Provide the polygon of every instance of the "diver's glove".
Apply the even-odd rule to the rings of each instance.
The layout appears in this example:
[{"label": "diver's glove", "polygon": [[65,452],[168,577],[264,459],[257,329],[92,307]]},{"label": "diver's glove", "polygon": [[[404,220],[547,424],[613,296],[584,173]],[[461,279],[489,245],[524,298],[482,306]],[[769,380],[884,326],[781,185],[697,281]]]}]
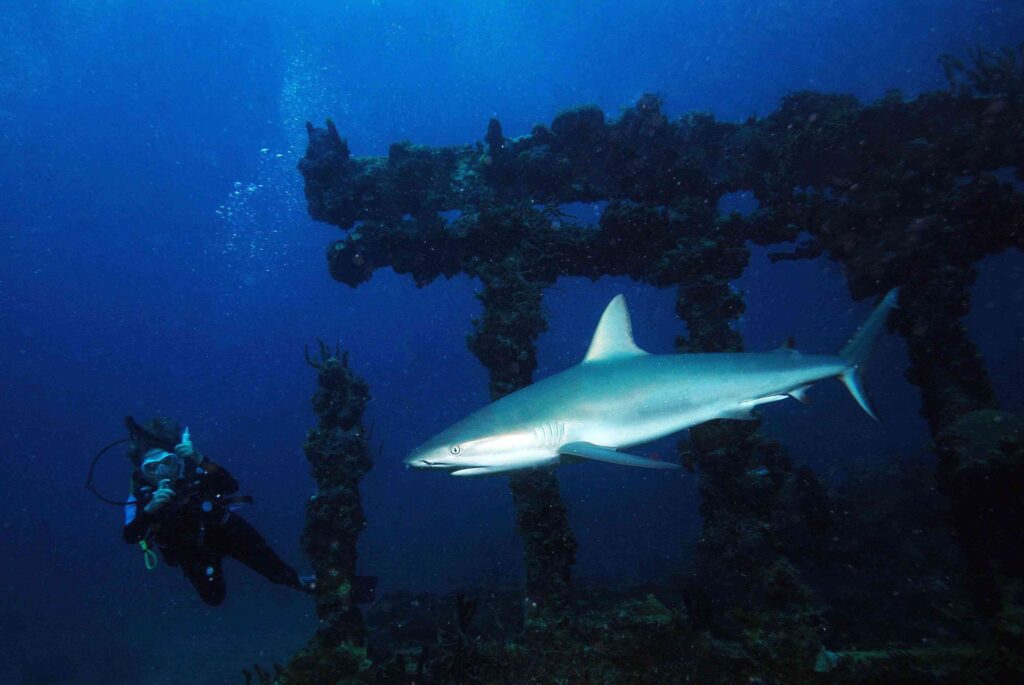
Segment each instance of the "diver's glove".
[{"label": "diver's glove", "polygon": [[159,482],[158,488],[154,493],[150,501],[145,505],[144,510],[147,514],[154,514],[165,505],[174,497],[175,493],[169,486],[169,479],[164,479]]},{"label": "diver's glove", "polygon": [[190,459],[197,465],[203,464],[204,456],[195,449],[191,440],[188,427],[186,427],[182,434],[181,441],[175,448],[176,455],[181,459]]}]

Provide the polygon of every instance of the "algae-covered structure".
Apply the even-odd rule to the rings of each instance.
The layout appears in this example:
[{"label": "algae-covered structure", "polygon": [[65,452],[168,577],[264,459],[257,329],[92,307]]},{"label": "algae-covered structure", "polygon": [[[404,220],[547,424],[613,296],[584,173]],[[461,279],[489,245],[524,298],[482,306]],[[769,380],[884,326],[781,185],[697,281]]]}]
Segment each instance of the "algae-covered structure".
[{"label": "algae-covered structure", "polygon": [[[689,332],[677,341],[679,351],[742,351],[735,323],[744,310],[743,296],[730,286],[749,263],[749,244],[794,244],[774,260],[827,257],[841,264],[854,299],[876,298],[899,285],[901,305],[889,325],[906,340],[911,360],[907,377],[917,388],[939,461],[890,493],[885,530],[851,519],[836,502],[856,496],[856,482],[843,491],[828,488],[810,469],[795,466],[783,446],[760,435],[757,423],[715,422],[696,428],[680,459],[699,474],[704,525],[694,574],[678,587],[631,597],[576,599],[571,574],[577,547],[553,471],[537,471],[509,477],[525,562],[527,611],[522,632],[502,636],[475,627],[464,597],[416,657],[384,656],[352,677],[400,682],[994,682],[1022,677],[1024,563],[1019,543],[1024,470],[1021,419],[999,408],[986,369],[963,323],[980,259],[1024,244],[1024,46],[1020,49],[976,53],[968,63],[942,58],[950,89],[906,99],[895,91],[868,105],[848,95],[793,92],[769,115],[734,124],[700,113],[668,118],[658,97],[647,95],[614,121],[594,106],[571,110],[513,140],[491,119],[480,143],[438,148],[396,142],[385,157],[354,157],[334,124],[308,125],[309,147],[300,163],[310,215],[345,232],[327,248],[327,266],[334,279],[355,289],[383,267],[411,276],[418,286],[461,273],[480,279],[483,314],[468,333],[468,347],[489,371],[491,397],[497,398],[531,382],[536,366],[536,341],[545,328],[543,292],[562,276],[623,276],[678,292],[677,313]],[[825,547],[834,561],[857,555],[859,535],[892,535],[924,509],[943,511],[961,555],[939,559],[957,574],[941,592],[949,611],[931,623],[969,625],[974,633],[932,636],[926,641],[867,651],[854,650],[862,623],[842,606],[872,599],[838,592],[820,579],[837,577],[829,561],[808,554],[811,547]],[[596,226],[577,226],[560,208],[573,202],[607,202]],[[720,215],[719,201],[736,192],[750,192],[758,204],[751,213]],[[918,551],[896,551],[876,563],[894,569]],[[344,634],[361,645],[361,626],[344,622]],[[318,530],[311,523],[306,544],[316,550]],[[350,532],[362,527],[362,516],[350,515]],[[929,569],[913,571],[924,584]]]},{"label": "algae-covered structure", "polygon": [[356,577],[357,539],[366,524],[358,483],[372,467],[368,432],[362,422],[365,407],[370,398],[368,385],[351,371],[346,354],[320,343],[318,357],[306,356],[307,362],[317,371],[317,386],[311,400],[318,424],[309,431],[303,448],[317,486],[316,494],[307,502],[306,526],[302,538],[303,548],[312,562],[316,577],[315,600],[319,626],[307,647],[298,653],[276,679],[280,683],[331,683],[358,674],[368,666],[364,619],[357,606]]}]

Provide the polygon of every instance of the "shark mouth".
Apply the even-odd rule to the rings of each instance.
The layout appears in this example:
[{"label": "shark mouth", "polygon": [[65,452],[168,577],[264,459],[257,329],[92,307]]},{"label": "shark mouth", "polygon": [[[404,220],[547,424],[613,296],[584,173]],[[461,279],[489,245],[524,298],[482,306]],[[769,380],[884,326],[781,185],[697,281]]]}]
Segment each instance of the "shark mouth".
[{"label": "shark mouth", "polygon": [[442,462],[432,461],[425,459],[420,459],[408,463],[408,466],[415,468],[436,469],[443,469],[448,470],[466,468],[466,465],[458,465]]}]

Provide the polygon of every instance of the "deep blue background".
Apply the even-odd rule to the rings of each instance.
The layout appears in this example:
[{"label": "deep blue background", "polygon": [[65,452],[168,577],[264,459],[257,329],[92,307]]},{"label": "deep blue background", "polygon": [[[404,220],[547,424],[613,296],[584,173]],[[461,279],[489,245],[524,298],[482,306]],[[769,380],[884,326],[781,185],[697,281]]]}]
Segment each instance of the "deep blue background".
[{"label": "deep blue background", "polygon": [[[91,498],[80,486],[93,451],[122,435],[121,416],[165,413],[190,424],[197,446],[229,466],[259,503],[245,512],[287,558],[305,570],[297,542],[311,485],[301,450],[315,375],[302,360],[302,347],[319,337],[341,341],[374,393],[368,417],[384,450],[363,491],[369,525],[361,546],[361,568],[382,577],[382,589],[441,589],[463,580],[516,579],[520,571],[509,497],[504,480],[463,481],[403,470],[399,462],[408,448],[486,401],[486,375],[465,348],[477,284],[462,277],[417,291],[408,279],[383,271],[356,292],[329,279],[321,252],[338,231],[307,219],[296,162],[304,147],[303,121],[333,117],[356,154],[381,154],[399,138],[432,145],[479,140],[491,115],[514,137],[573,105],[596,102],[612,117],[649,90],[662,95],[671,114],[702,108],[728,120],[769,112],[790,89],[839,90],[870,100],[895,87],[911,94],[944,86],[935,57],[979,45],[1015,45],[1024,35],[1024,7],[1016,0],[613,2],[308,2],[287,10],[272,2],[6,2],[0,13],[0,344],[3,485],[0,503],[0,681],[17,682],[21,673],[53,674],[56,682],[230,683],[248,662],[284,660],[315,628],[309,601],[228,562],[230,593],[225,607],[206,610],[174,569],[144,572],[137,550],[120,543],[120,512]],[[688,562],[699,527],[694,476],[583,465],[558,471],[572,522],[580,541],[578,576],[618,583],[664,576]],[[768,408],[765,429],[824,475],[854,463],[922,452],[927,442],[916,393],[904,380],[905,352],[899,339],[887,338],[868,378],[885,423],[871,423],[834,382],[815,387],[812,407],[787,402]],[[839,268],[827,262],[770,265],[760,250],[738,286],[749,301],[742,329],[751,350],[774,347],[791,334],[809,351],[836,351],[871,306],[850,301]],[[541,377],[579,360],[603,305],[618,291],[627,293],[640,346],[667,353],[680,326],[672,314],[672,293],[608,280],[558,283],[545,300],[551,326],[540,342]],[[1021,410],[1024,260],[1012,253],[986,262],[968,322],[1007,407]],[[127,465],[116,455],[103,464],[102,484],[116,495],[126,490]],[[669,455],[672,441],[651,448]]]}]

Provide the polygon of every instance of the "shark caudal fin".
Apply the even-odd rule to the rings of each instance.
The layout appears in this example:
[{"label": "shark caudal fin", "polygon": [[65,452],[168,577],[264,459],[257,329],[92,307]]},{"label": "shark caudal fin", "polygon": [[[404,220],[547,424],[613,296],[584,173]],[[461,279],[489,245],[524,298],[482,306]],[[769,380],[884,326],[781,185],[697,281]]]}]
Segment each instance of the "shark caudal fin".
[{"label": "shark caudal fin", "polygon": [[853,397],[865,412],[874,419],[878,419],[863,388],[863,371],[875,343],[884,329],[885,321],[890,310],[896,306],[898,289],[892,289],[880,302],[870,316],[839,354],[847,363],[847,368],[839,376]]}]

